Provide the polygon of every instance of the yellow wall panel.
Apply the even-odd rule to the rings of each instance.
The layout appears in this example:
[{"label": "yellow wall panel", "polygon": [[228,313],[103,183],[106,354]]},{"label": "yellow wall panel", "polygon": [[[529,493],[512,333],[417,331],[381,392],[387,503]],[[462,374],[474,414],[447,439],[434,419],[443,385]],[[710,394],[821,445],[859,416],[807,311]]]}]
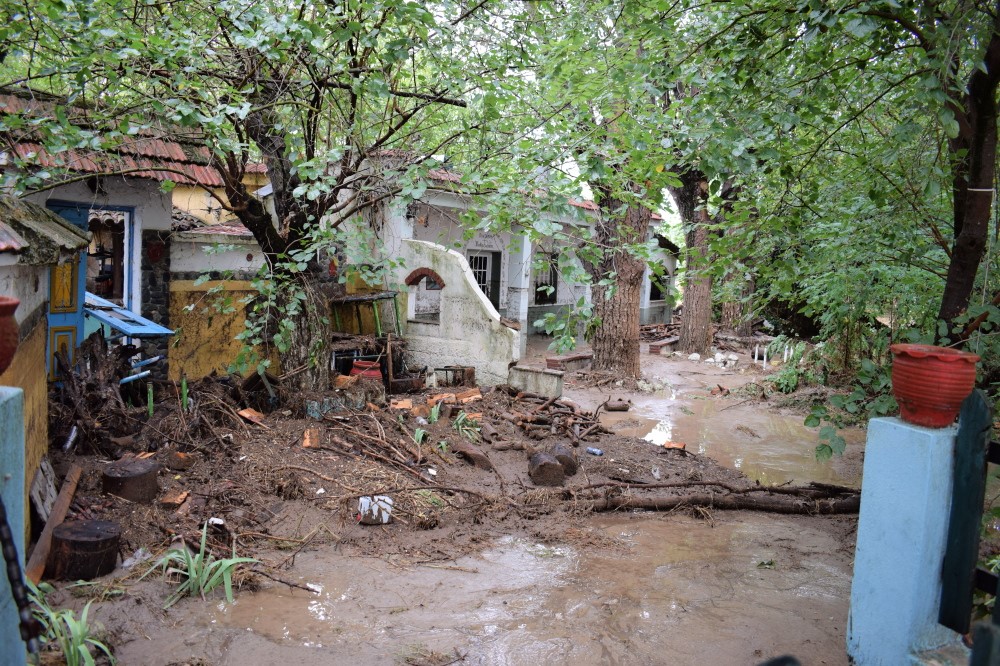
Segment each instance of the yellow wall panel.
[{"label": "yellow wall panel", "polygon": [[[42,458],[48,450],[48,408],[47,383],[45,370],[47,326],[44,317],[21,341],[11,364],[5,372],[0,375],[0,385],[21,388],[24,392],[25,457],[25,488],[28,489]],[[26,526],[30,513],[27,509],[29,504],[26,497]]]}]

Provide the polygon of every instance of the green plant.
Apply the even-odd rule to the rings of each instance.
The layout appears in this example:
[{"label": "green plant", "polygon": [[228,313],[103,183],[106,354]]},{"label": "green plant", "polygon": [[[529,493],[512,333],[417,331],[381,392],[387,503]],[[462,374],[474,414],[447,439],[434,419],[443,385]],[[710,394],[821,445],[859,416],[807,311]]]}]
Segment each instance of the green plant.
[{"label": "green plant", "polygon": [[819,433],[820,443],[816,448],[816,456],[820,459],[828,459],[834,454],[841,455],[847,444],[838,431],[844,427],[863,419],[887,415],[897,410],[897,404],[891,393],[891,377],[889,368],[878,365],[868,359],[862,359],[861,366],[856,378],[857,383],[849,393],[830,396],[829,404],[818,404],[813,406],[804,423],[807,427],[818,427],[822,425]]},{"label": "green plant", "polygon": [[474,419],[470,418],[466,412],[462,411],[458,415],[453,422],[452,426],[459,434],[474,442],[478,437],[480,429],[479,425]]},{"label": "green plant", "polygon": [[166,575],[174,575],[179,577],[180,581],[178,588],[167,598],[164,608],[168,608],[185,596],[200,595],[202,599],[220,585],[224,585],[226,598],[229,603],[233,603],[232,580],[233,571],[241,564],[257,563],[255,558],[235,557],[235,543],[233,549],[233,558],[217,559],[206,547],[208,523],[206,522],[202,534],[199,551],[194,555],[186,547],[168,550],[140,579],[144,578],[157,569],[162,569]]},{"label": "green plant", "polygon": [[775,373],[766,378],[781,393],[791,393],[797,390],[801,384],[822,383],[824,372],[824,364],[822,356],[822,349],[816,351],[804,342],[795,342],[783,336],[779,336],[766,348],[769,359],[784,356],[786,348],[790,352],[782,367]]},{"label": "green plant", "polygon": [[67,666],[77,666],[81,664],[93,666],[95,662],[91,649],[97,649],[104,653],[113,664],[115,660],[108,646],[94,636],[88,620],[89,611],[92,601],[87,602],[79,617],[70,609],[55,609],[50,606],[45,596],[54,589],[49,585],[43,583],[37,586],[28,579],[29,597],[34,607],[33,613],[43,627],[42,643],[57,645],[65,658]]},{"label": "green plant", "polygon": [[65,587],[72,595],[76,597],[88,598],[94,600],[105,601],[125,595],[125,588],[114,584],[80,580]]},{"label": "green plant", "polygon": [[412,436],[415,443],[419,445],[423,443],[427,435],[427,431],[421,428],[416,428]]},{"label": "green plant", "polygon": [[442,402],[437,402],[430,410],[428,417],[428,422],[432,424],[437,422],[440,418],[441,412]]},{"label": "green plant", "polygon": [[447,453],[449,449],[449,446],[447,441],[442,440],[437,443],[436,448],[442,453]]}]

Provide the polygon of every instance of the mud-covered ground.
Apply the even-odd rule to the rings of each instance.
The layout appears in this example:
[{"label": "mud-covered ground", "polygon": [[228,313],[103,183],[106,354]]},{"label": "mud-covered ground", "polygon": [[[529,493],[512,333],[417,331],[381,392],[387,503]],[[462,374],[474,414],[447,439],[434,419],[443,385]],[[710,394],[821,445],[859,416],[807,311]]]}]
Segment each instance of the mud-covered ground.
[{"label": "mud-covered ground", "polygon": [[[190,499],[182,509],[132,504],[100,493],[100,473],[107,457],[71,456],[86,469],[74,509],[77,516],[122,521],[125,558],[142,548],[157,555],[182,538],[195,545],[205,519],[222,518],[208,540],[219,557],[236,552],[261,561],[231,606],[218,593],[209,600],[186,599],[163,611],[171,585],[155,575],[139,582],[151,561],[116,571],[96,588],[109,594],[93,608],[123,664],[203,663],[512,664],[532,663],[685,664],[754,664],[780,654],[794,654],[807,664],[843,664],[855,516],[813,517],[681,507],[666,513],[623,511],[594,514],[593,503],[609,497],[665,496],[809,481],[857,487],[860,483],[861,435],[853,432],[847,456],[830,463],[815,463],[813,433],[801,426],[801,416],[712,388],[735,389],[762,376],[744,356],[736,370],[644,354],[645,390],[614,382],[595,387],[592,376],[568,376],[565,397],[589,413],[610,397],[632,401],[630,412],[600,414],[604,429],[577,443],[563,433],[531,440],[507,415],[535,411],[541,405],[495,390],[463,407],[495,431],[500,445],[476,440],[494,468],[480,469],[454,453],[470,441],[449,419],[424,424],[408,411],[382,408],[318,420],[279,406],[259,424],[233,422],[190,453],[192,467],[169,469],[176,444],[157,448],[162,492],[187,491]],[[581,469],[561,487],[538,487],[528,478],[528,454],[559,443],[575,450]],[[358,495],[392,495],[394,521],[381,527],[357,524]],[[417,448],[413,436],[418,428],[426,432],[419,450],[421,465],[398,464]],[[84,593],[64,588],[52,600],[82,606]],[[534,345],[525,364],[539,364],[545,351]],[[600,458],[583,453],[587,445],[604,449]],[[683,442],[687,450],[663,447],[664,442]],[[376,452],[397,462],[389,465],[372,457]],[[417,405],[439,390],[411,398]]]}]

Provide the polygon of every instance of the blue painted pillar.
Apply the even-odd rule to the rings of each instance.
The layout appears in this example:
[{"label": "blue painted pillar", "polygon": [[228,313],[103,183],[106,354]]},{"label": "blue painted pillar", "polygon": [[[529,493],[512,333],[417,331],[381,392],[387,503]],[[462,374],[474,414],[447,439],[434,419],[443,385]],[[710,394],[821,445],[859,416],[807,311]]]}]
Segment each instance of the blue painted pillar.
[{"label": "blue painted pillar", "polygon": [[846,650],[856,666],[897,666],[916,662],[915,653],[959,642],[958,634],[938,624],[943,556],[946,546],[953,482],[954,448],[957,426],[933,429],[910,425],[895,417],[873,419],[869,423],[865,456]]},{"label": "blue painted pillar", "polygon": [[[0,387],[0,491],[7,513],[7,518],[15,540],[22,571],[25,563],[25,505],[25,449],[23,411],[23,390],[7,387]],[[0,662],[5,666],[23,666],[26,662],[26,648],[20,636],[18,611],[13,599],[4,567],[0,576]]]}]

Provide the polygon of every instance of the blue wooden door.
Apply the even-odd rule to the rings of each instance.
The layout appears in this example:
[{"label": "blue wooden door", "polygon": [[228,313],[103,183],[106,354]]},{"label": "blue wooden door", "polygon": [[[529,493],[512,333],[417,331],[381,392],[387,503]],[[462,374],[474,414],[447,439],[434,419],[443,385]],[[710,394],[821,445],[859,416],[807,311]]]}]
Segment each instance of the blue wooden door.
[{"label": "blue wooden door", "polygon": [[[50,269],[50,286],[48,318],[47,369],[50,380],[55,380],[57,367],[54,354],[63,351],[74,361],[75,351],[82,341],[84,326],[84,317],[83,312],[86,272],[86,259],[88,248],[78,252],[72,261],[55,266]],[[79,204],[51,202],[47,204],[48,208],[69,222],[87,232],[89,224],[89,207]]]}]

